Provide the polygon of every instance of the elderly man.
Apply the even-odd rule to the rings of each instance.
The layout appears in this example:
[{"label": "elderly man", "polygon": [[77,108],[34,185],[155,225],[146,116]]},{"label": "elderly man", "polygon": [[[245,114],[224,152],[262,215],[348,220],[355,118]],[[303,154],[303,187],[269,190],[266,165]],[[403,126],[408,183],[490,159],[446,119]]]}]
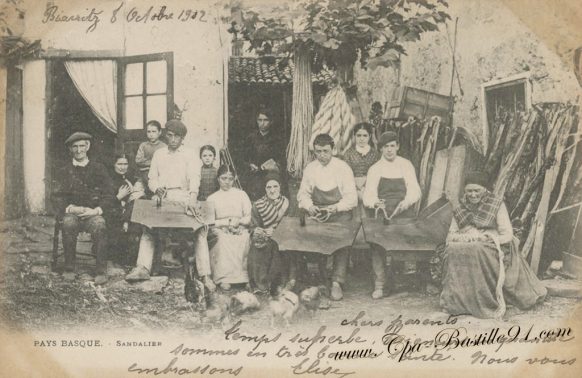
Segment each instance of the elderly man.
[{"label": "elderly man", "polygon": [[[372,209],[380,208],[389,218],[400,217],[414,217],[413,205],[421,199],[421,191],[416,176],[415,169],[410,161],[397,155],[399,148],[398,135],[391,131],[381,134],[379,142],[379,147],[382,153],[382,158],[369,168],[363,196],[363,202],[366,207]],[[382,297],[385,280],[385,252],[376,246],[372,251],[372,262],[375,278],[375,288],[371,298],[378,299]]]},{"label": "elderly man", "polygon": [[[354,176],[350,167],[343,161],[332,156],[334,144],[333,138],[327,134],[318,134],[314,140],[314,151],[316,160],[308,164],[305,170],[297,197],[300,208],[305,210],[313,217],[323,217],[330,221],[341,221],[350,220],[352,215],[351,210],[357,206],[357,194]],[[341,300],[343,296],[341,285],[345,282],[348,260],[349,248],[342,248],[334,253],[334,265],[332,278],[331,299],[336,300]]]},{"label": "elderly man", "polygon": [[107,266],[106,255],[106,223],[104,217],[113,207],[114,191],[112,183],[105,167],[101,164],[89,159],[87,154],[90,148],[92,136],[83,132],[74,132],[65,142],[72,156],[72,160],[67,163],[58,176],[53,198],[58,217],[62,220],[62,229],[65,264],[63,277],[67,280],[73,280],[75,276],[76,245],[78,233],[84,231],[91,234],[93,243],[93,251],[96,257],[95,283],[99,285],[107,282],[106,270]]},{"label": "elderly man", "polygon": [[[153,156],[148,177],[150,190],[155,194],[153,199],[162,198],[167,201],[179,202],[185,204],[190,212],[197,213],[197,199],[200,182],[200,162],[196,154],[182,146],[183,140],[187,133],[186,127],[180,120],[171,120],[166,123],[166,132],[167,146],[156,151]],[[151,230],[145,229],[140,240],[139,252],[136,267],[126,277],[127,281],[137,281],[149,279],[154,257],[154,240]],[[210,277],[210,263],[208,246],[206,238],[206,231],[202,228],[195,233],[195,250],[197,270],[204,284],[212,291],[215,287]]]}]

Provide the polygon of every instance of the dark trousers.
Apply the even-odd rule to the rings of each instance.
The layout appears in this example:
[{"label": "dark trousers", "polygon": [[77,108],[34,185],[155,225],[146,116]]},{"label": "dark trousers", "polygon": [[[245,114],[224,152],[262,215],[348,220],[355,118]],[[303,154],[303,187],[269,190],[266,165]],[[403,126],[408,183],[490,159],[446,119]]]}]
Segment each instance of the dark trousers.
[{"label": "dark trousers", "polygon": [[123,223],[112,219],[107,219],[108,239],[108,259],[122,265],[127,265],[134,266],[137,258],[138,247],[142,229],[141,225],[130,222],[127,233],[123,231]]},{"label": "dark trousers", "polygon": [[62,228],[63,246],[65,258],[65,271],[75,271],[77,237],[79,232],[83,231],[91,234],[93,243],[92,248],[94,254],[96,258],[96,274],[104,274],[107,268],[106,251],[107,238],[106,237],[106,224],[105,219],[101,216],[92,216],[86,219],[82,219],[75,215],[71,214],[65,214],[62,221]]}]

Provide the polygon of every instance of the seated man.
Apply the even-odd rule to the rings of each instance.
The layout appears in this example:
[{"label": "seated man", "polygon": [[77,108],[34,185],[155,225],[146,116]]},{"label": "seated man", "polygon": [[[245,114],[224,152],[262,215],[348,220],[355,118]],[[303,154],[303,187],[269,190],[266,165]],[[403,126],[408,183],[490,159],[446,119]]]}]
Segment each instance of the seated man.
[{"label": "seated man", "polygon": [[[421,191],[416,176],[414,167],[410,161],[397,155],[399,148],[398,135],[389,131],[382,134],[379,141],[379,147],[382,153],[382,158],[369,168],[363,196],[363,202],[365,207],[373,209],[382,209],[381,213],[386,215],[390,219],[398,216],[405,217],[414,217],[413,205],[421,199]],[[382,297],[385,280],[385,256],[384,251],[377,248],[372,248],[372,262],[375,279],[374,284],[375,288],[371,298],[378,299]]]},{"label": "seated man", "polygon": [[[332,156],[334,142],[331,136],[327,134],[318,134],[314,140],[314,151],[316,160],[308,164],[305,169],[300,187],[297,196],[299,207],[307,211],[311,217],[319,217],[328,221],[350,220],[352,215],[352,209],[356,207],[358,202],[355,180],[351,168],[343,161]],[[340,285],[344,283],[347,270],[349,248],[342,248],[334,253],[334,266],[332,280],[331,296],[333,300],[341,300],[343,296],[342,289]]]},{"label": "seated man", "polygon": [[[168,145],[156,151],[153,156],[148,177],[148,185],[151,191],[155,194],[153,200],[173,201],[182,203],[187,206],[189,211],[196,213],[198,192],[200,181],[200,162],[197,157],[198,155],[182,147],[182,142],[187,132],[186,126],[179,120],[171,120],[166,123],[166,136]],[[151,230],[145,228],[140,240],[138,256],[136,267],[126,277],[127,281],[149,280],[153,262],[155,244]],[[206,238],[208,233],[202,228],[195,233],[195,254],[197,271],[207,288],[212,291],[215,287],[210,277],[211,272],[208,246]]]},{"label": "seated man", "polygon": [[89,159],[87,154],[90,147],[91,135],[83,132],[74,132],[65,142],[73,158],[61,171],[56,182],[57,186],[53,197],[58,217],[62,219],[63,246],[65,258],[65,264],[63,277],[67,280],[73,280],[75,276],[75,266],[77,237],[80,230],[92,234],[93,250],[96,257],[96,270],[95,283],[99,285],[107,282],[106,270],[107,266],[106,253],[106,223],[104,217],[113,207],[114,192],[112,183],[105,167],[101,164]]}]

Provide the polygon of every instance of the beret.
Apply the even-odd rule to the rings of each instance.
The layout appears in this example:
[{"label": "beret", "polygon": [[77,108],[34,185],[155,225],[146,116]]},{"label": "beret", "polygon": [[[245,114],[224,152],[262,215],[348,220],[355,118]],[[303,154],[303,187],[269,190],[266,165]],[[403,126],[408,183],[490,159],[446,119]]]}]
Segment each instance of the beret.
[{"label": "beret", "polygon": [[399,140],[398,135],[394,132],[390,131],[386,131],[388,132],[385,132],[380,136],[378,144],[378,148],[380,149],[385,145],[393,141],[399,142]]},{"label": "beret", "polygon": [[489,189],[490,182],[489,182],[487,174],[483,172],[479,171],[474,171],[467,173],[467,174],[465,178],[465,185],[472,184],[476,184],[481,186],[487,189]]},{"label": "beret", "polygon": [[166,122],[165,127],[167,132],[170,131],[179,136],[184,137],[187,133],[187,129],[185,125],[179,120],[174,119]]},{"label": "beret", "polygon": [[77,141],[84,140],[89,140],[89,142],[92,138],[93,137],[89,134],[84,132],[76,132],[72,134],[65,140],[65,145],[69,146],[68,145]]}]

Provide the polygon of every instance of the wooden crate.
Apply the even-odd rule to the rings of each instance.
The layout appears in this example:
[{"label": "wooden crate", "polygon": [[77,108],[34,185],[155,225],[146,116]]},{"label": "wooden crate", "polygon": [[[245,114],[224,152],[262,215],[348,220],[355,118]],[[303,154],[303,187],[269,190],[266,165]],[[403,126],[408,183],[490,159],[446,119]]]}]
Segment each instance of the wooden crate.
[{"label": "wooden crate", "polygon": [[388,111],[388,118],[397,118],[406,119],[412,116],[420,119],[427,118],[434,116],[439,116],[445,123],[449,121],[449,113],[452,99],[448,96],[443,95],[419,89],[406,86],[395,88]]}]

